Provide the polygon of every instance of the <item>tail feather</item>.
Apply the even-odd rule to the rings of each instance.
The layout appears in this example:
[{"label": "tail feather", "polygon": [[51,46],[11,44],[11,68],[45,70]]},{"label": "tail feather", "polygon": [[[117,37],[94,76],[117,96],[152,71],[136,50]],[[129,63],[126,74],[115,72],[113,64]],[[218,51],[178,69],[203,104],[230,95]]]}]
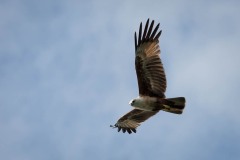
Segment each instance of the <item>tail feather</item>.
[{"label": "tail feather", "polygon": [[182,114],[183,110],[185,107],[185,98],[183,97],[177,97],[175,98],[169,98],[165,99],[167,100],[167,103],[163,105],[165,108],[161,110],[163,110],[167,112],[178,114]]}]

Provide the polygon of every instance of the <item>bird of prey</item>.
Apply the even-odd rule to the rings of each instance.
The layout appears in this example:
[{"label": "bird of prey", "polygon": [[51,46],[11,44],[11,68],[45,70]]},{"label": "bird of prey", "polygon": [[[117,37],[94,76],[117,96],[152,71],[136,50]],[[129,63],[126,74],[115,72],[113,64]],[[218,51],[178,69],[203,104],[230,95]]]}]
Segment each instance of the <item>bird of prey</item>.
[{"label": "bird of prey", "polygon": [[158,31],[160,23],[154,29],[154,19],[149,26],[149,19],[148,19],[145,26],[144,30],[142,35],[142,23],[140,23],[138,38],[136,32],[134,36],[135,42],[135,68],[137,76],[138,82],[139,92],[139,96],[128,103],[135,108],[120,118],[115,125],[109,125],[113,128],[118,128],[118,132],[122,130],[124,134],[127,131],[130,135],[132,132],[136,133],[136,128],[143,122],[149,118],[153,116],[161,110],[172,113],[178,114],[182,114],[183,110],[185,106],[185,97],[165,98],[166,84],[166,78],[162,62],[161,63],[160,55],[159,38],[162,31]]}]

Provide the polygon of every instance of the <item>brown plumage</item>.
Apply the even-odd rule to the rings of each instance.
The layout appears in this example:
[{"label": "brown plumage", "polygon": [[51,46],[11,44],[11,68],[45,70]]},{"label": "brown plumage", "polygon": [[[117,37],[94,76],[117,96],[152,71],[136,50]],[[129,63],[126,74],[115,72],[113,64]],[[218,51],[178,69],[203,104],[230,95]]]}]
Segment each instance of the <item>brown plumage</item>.
[{"label": "brown plumage", "polygon": [[129,133],[136,132],[136,128],[143,122],[149,118],[157,113],[161,110],[177,114],[181,114],[185,106],[185,98],[183,97],[173,98],[169,99],[165,99],[166,83],[166,78],[163,66],[161,60],[159,56],[160,55],[159,38],[162,31],[158,31],[160,24],[158,24],[154,29],[154,21],[152,21],[149,28],[149,19],[148,19],[145,26],[143,34],[142,33],[142,23],[140,23],[138,38],[136,32],[134,36],[135,42],[135,67],[138,81],[139,93],[139,98],[132,100],[131,104],[135,109],[129,112],[119,119],[115,125],[110,127],[118,128],[118,131],[122,130],[125,134],[126,130]]}]

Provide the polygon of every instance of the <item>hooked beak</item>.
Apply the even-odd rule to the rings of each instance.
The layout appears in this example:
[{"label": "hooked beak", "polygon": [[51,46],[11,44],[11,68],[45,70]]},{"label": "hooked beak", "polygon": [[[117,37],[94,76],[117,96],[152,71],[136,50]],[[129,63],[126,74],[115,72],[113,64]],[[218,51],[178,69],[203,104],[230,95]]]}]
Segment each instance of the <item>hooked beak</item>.
[{"label": "hooked beak", "polygon": [[130,105],[132,106],[132,101],[130,101],[129,104]]}]

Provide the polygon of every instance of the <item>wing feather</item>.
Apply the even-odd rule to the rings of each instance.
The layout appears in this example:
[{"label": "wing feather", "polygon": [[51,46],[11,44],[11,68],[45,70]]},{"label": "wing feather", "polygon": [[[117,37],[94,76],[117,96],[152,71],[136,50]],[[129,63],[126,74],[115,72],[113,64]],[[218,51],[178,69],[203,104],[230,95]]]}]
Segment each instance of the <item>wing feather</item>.
[{"label": "wing feather", "polygon": [[155,28],[150,38],[150,40],[153,40],[156,33],[160,25],[159,23]]},{"label": "wing feather", "polygon": [[138,41],[138,45],[141,41],[142,29],[142,23],[140,25],[139,32]]},{"label": "wing feather", "polygon": [[[142,40],[142,42],[145,41],[146,37],[145,39],[147,33],[149,21],[149,18],[146,23],[143,35]],[[139,44],[140,44],[140,43],[139,42]]]},{"label": "wing feather", "polygon": [[134,35],[135,41],[135,50],[137,50],[137,38],[136,31]]},{"label": "wing feather", "polygon": [[132,110],[120,118],[114,126],[118,128],[118,132],[122,130],[124,134],[127,131],[130,135],[132,132],[136,133],[136,128],[143,122],[157,113],[159,111],[146,111],[135,109]]},{"label": "wing feather", "polygon": [[153,31],[154,21],[151,22],[149,29],[148,30],[149,19],[148,19],[145,26],[144,31],[142,36],[142,22],[140,25],[139,33],[138,38],[138,42],[137,40],[137,36],[135,31],[135,66],[138,80],[139,92],[140,96],[153,96],[163,98],[165,97],[166,85],[166,78],[163,66],[159,54],[160,56],[159,38],[161,34],[161,30],[157,33],[160,24],[157,25]]},{"label": "wing feather", "polygon": [[154,20],[153,20],[150,25],[147,36],[146,35],[146,40],[149,40],[150,38],[150,37],[154,23]]}]

